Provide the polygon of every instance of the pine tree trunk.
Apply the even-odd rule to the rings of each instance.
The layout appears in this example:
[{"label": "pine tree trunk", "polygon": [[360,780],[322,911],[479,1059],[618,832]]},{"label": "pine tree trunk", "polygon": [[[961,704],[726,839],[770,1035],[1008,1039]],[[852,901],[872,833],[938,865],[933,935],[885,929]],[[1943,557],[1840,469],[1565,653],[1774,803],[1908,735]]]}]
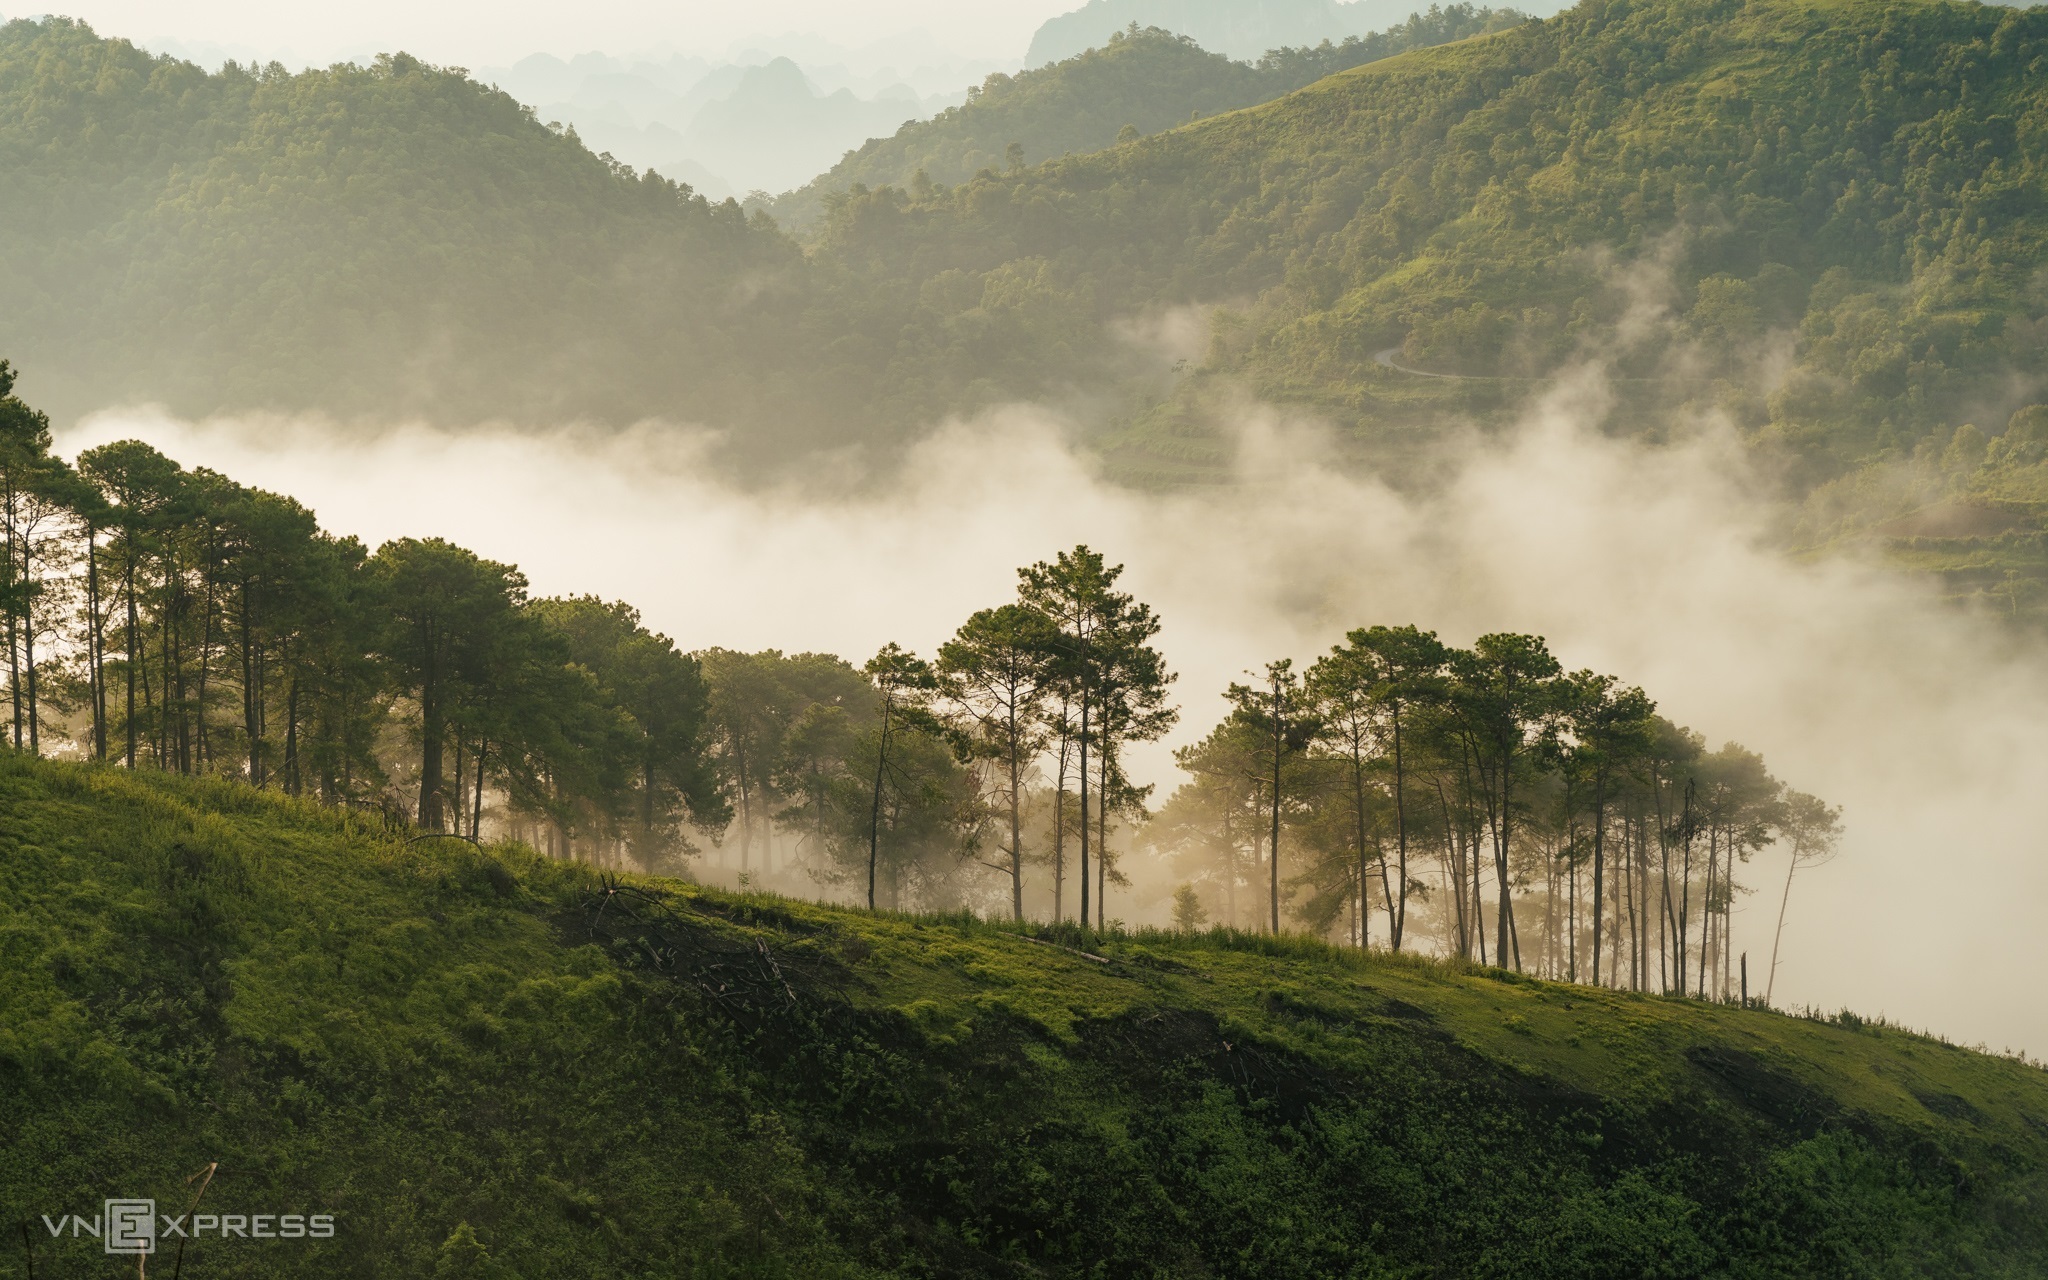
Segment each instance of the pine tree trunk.
[{"label": "pine tree trunk", "polygon": [[1284,726],[1279,680],[1276,674],[1273,680],[1273,722],[1274,726],[1270,852],[1271,911],[1270,930],[1276,937],[1280,930],[1279,850],[1282,794],[1281,789],[1281,775]]},{"label": "pine tree trunk", "polygon": [[1079,923],[1084,930],[1088,928],[1090,919],[1089,796],[1088,759],[1090,702],[1084,692],[1081,704],[1079,744],[1079,811],[1080,825],[1079,876],[1080,888]]},{"label": "pine tree trunk", "polygon": [[125,764],[132,771],[137,765],[137,678],[142,669],[141,656],[138,652],[139,621],[135,592],[135,562],[131,531],[126,535],[128,543],[124,546],[126,631],[124,650],[126,701],[126,736]]},{"label": "pine tree trunk", "polygon": [[876,886],[880,823],[882,807],[884,773],[890,728],[891,709],[886,695],[882,705],[882,718],[873,791],[873,803],[869,860],[868,865],[868,908],[874,910],[876,903]]},{"label": "pine tree trunk", "polygon": [[240,585],[240,599],[245,735],[247,742],[247,776],[252,785],[261,787],[260,754],[262,732],[258,720],[257,704],[260,697],[256,668],[248,579],[244,578]]}]

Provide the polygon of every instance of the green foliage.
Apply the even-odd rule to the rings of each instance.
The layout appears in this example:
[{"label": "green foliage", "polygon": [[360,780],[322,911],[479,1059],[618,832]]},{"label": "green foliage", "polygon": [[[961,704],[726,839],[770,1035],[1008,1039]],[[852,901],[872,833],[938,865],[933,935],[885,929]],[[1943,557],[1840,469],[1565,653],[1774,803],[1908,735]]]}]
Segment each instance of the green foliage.
[{"label": "green foliage", "polygon": [[[333,1242],[198,1241],[186,1269],[221,1276],[372,1276],[1379,1275],[2028,1275],[2048,1264],[2041,1216],[2048,1082],[2039,1069],[1868,1023],[1859,1029],[1745,1009],[1518,980],[1480,969],[1229,932],[1080,935],[948,917],[853,912],[651,881],[611,882],[513,846],[410,845],[364,821],[236,784],[0,757],[0,1212],[11,1222],[96,1207],[108,1195],[153,1195],[174,1213],[190,1200],[185,1174],[221,1162],[205,1204],[223,1213],[286,1207],[338,1214]],[[93,1240],[36,1240],[38,1275],[98,1264]]]},{"label": "green foliage", "polygon": [[[2048,52],[2048,18],[2034,10],[1910,0],[1690,5],[1671,0],[1593,0],[1556,17],[1459,39],[1505,19],[1482,10],[1435,10],[1375,39],[1233,64],[1153,32],[985,87],[972,103],[857,152],[800,199],[830,206],[808,256],[766,220],[606,163],[460,74],[396,55],[367,68],[198,70],[54,18],[0,29],[0,279],[10,297],[0,344],[41,372],[37,399],[66,415],[122,397],[157,398],[188,412],[259,408],[513,420],[684,418],[731,426],[732,449],[764,464],[797,443],[897,440],[936,417],[1025,397],[1087,405],[1122,476],[1165,483],[1212,477],[1229,456],[1209,418],[1236,388],[1318,408],[1393,462],[1443,424],[1510,412],[1531,378],[1591,357],[1621,373],[1621,427],[1659,434],[1677,406],[1724,411],[1806,485],[1955,430],[2043,352],[2042,114],[2033,65]],[[1211,312],[1209,349],[1178,369],[1129,341],[1131,319],[1187,304]]]},{"label": "green foliage", "polygon": [[1908,447],[1888,422],[1881,436],[1886,445],[1865,465],[1814,490],[1806,498],[1796,537],[1808,550],[1875,549],[1894,565],[1933,580],[1947,598],[2022,627],[2038,630],[2048,619],[2048,406],[2035,404],[2013,412],[2002,432],[1991,436],[1967,421],[1949,436],[1937,431]]},{"label": "green foliage", "polygon": [[[747,349],[780,337],[793,318],[781,279],[800,265],[793,244],[731,203],[715,205],[651,174],[637,176],[541,124],[508,96],[402,54],[297,74],[230,63],[216,75],[56,18],[0,26],[0,279],[10,302],[0,323],[0,347],[44,370],[37,396],[69,413],[132,396],[162,399],[188,413],[227,408],[314,409],[341,417],[416,412],[457,420],[666,413],[724,418],[741,399]],[[657,352],[631,333],[661,333]]]},{"label": "green foliage", "polygon": [[1203,50],[1195,41],[1154,26],[1117,33],[1105,44],[1062,61],[1015,74],[996,73],[970,92],[967,101],[929,120],[907,122],[892,138],[872,139],[808,185],[783,196],[770,207],[777,219],[798,230],[820,222],[841,192],[886,186],[904,188],[925,199],[982,171],[1008,171],[1022,162],[1093,152],[1210,116],[1277,98],[1333,73],[1411,49],[1427,47],[1514,25],[1522,20],[1517,13],[1460,3],[1418,14],[1384,32],[1311,47],[1277,49],[1251,64]]},{"label": "green foliage", "polygon": [[299,504],[175,462],[136,440],[86,450],[75,472],[48,454],[47,420],[12,396],[0,400],[0,539],[9,551],[0,581],[12,745],[39,756],[68,739],[78,756],[188,774],[225,775],[333,804],[369,807],[472,842],[482,834],[486,796],[499,829],[539,824],[553,845],[627,848],[649,870],[691,850],[683,819],[715,834],[731,817],[711,761],[708,693],[699,663],[644,627],[633,608],[592,599],[528,601],[522,574],[439,539],[393,538],[371,556],[351,539],[332,539]]},{"label": "green foliage", "polygon": [[[928,198],[876,190],[842,204],[824,235],[832,255],[905,300],[946,271],[981,279],[1021,261],[1108,321],[1147,307],[1239,299],[1217,330],[1207,365],[1380,434],[1504,403],[1497,385],[1413,378],[1377,361],[1387,347],[1421,367],[1472,375],[1536,375],[1580,356],[1599,356],[1652,383],[1625,408],[1679,399],[1720,406],[1822,476],[1873,451],[1884,420],[1910,441],[1951,422],[2005,371],[2037,364],[2043,231],[2036,191],[2045,162],[2034,66],[2048,51],[2048,16],[1996,6],[1840,0],[1817,7],[1599,0],[1544,21],[1356,68],[1264,105],[1012,176],[990,175]],[[919,319],[928,386],[972,330]],[[1795,359],[1768,397],[1756,372],[1788,347]],[[1129,465],[1166,446],[1139,421]]]}]

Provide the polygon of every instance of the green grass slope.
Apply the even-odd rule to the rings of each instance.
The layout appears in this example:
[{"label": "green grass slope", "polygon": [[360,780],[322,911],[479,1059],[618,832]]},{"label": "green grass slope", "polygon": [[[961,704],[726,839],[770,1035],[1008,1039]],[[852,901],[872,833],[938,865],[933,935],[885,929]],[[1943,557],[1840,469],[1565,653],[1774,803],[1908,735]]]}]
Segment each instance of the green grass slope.
[{"label": "green grass slope", "polygon": [[[1637,400],[1719,407],[1820,481],[1888,448],[1908,449],[1969,419],[1999,421],[2025,404],[2047,335],[2048,11],[1919,0],[1686,0],[1589,0],[1555,18],[1358,67],[1278,100],[1090,155],[978,181],[928,199],[881,192],[841,210],[826,239],[878,289],[911,290],[952,271],[959,282],[920,295],[942,334],[945,303],[988,310],[975,281],[1030,269],[1047,299],[1104,318],[1171,303],[1229,304],[1205,370],[1244,376],[1264,395],[1317,406],[1370,437],[1513,405],[1517,382],[1593,353],[1655,389]],[[1170,409],[1138,418],[1130,445],[1169,472],[1200,436]],[[1379,359],[1391,347],[1408,366],[1492,381],[1420,379]],[[927,349],[900,343],[878,357],[910,361]]]},{"label": "green grass slope", "polygon": [[629,879],[445,839],[421,840],[244,788],[5,757],[0,767],[0,1206],[10,1232],[0,1274],[74,1275],[103,1274],[110,1263],[90,1238],[48,1239],[40,1215],[95,1214],[107,1196],[152,1196],[171,1214],[190,1203],[189,1173],[219,1161],[204,1211],[335,1213],[332,1242],[204,1239],[187,1247],[189,1274],[213,1276],[1560,1276],[2024,1276],[2048,1269],[2048,1078],[2039,1069],[1885,1028],[1630,996],[1245,936],[1042,937],[968,920],[875,915]]}]

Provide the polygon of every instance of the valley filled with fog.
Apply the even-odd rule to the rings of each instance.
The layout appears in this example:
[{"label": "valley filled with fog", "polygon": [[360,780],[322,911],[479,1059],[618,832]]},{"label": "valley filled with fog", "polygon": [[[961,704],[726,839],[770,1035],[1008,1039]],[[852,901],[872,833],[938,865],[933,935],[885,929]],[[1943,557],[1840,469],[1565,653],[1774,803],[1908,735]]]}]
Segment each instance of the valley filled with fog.
[{"label": "valley filled with fog", "polygon": [[[1168,741],[1138,750],[1133,774],[1173,790],[1171,747],[1192,740],[1223,714],[1222,687],[1280,656],[1308,662],[1353,627],[1414,622],[1460,645],[1489,630],[1542,634],[1567,668],[1594,667],[1651,690],[1673,719],[1764,753],[1780,777],[1843,806],[1847,833],[1837,860],[1807,873],[1791,902],[1777,1002],[1854,1008],[1996,1047],[2039,1049],[2048,1039],[2040,1009],[1976,979],[1985,972],[2048,963],[2048,944],[2029,922],[2048,870],[2028,853],[2048,767],[2048,670],[2038,645],[1875,562],[1850,555],[1793,559],[1780,549],[1789,512],[1733,435],[1710,419],[1681,425],[1679,443],[1649,448],[1600,434],[1612,398],[1600,368],[1581,369],[1539,392],[1510,431],[1443,445],[1439,485],[1403,493],[1334,460],[1327,431],[1297,414],[1252,406],[1237,418],[1233,484],[1194,493],[1147,494],[1108,482],[1057,415],[1018,406],[937,428],[887,478],[747,487],[715,478],[707,434],[677,424],[523,433],[399,425],[345,440],[317,420],[180,420],[146,412],[104,412],[59,437],[65,453],[135,435],[180,460],[304,500],[328,528],[376,544],[397,536],[441,536],[525,570],[537,595],[592,593],[629,601],[684,648],[824,650],[858,662],[891,640],[929,655],[970,612],[1002,601],[1018,568],[1082,541],[1129,567],[1124,586],[1157,609],[1183,721]],[[1775,921],[1784,852],[1773,848],[1741,871],[1735,945],[1761,956]],[[1115,908],[1123,918],[1164,922],[1172,883],[1141,865]]]}]

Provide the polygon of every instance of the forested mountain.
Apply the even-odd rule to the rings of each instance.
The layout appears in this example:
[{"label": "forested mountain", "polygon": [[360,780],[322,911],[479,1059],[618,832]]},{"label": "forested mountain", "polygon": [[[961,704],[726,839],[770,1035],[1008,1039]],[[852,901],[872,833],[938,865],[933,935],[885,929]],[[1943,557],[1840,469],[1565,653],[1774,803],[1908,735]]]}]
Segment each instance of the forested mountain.
[{"label": "forested mountain", "polygon": [[1522,20],[1516,12],[1458,4],[1414,14],[1378,33],[1310,47],[1273,48],[1253,63],[1206,51],[1193,40],[1157,27],[1115,32],[1099,47],[1056,63],[1013,75],[993,74],[961,104],[929,120],[908,122],[891,137],[872,139],[806,186],[779,199],[770,209],[783,224],[804,229],[821,217],[828,197],[858,184],[870,187],[960,183],[983,169],[1006,171],[1054,156],[1091,152],[1200,118],[1270,100],[1340,70],[1402,52],[1502,28]]},{"label": "forested mountain", "polygon": [[218,75],[105,38],[62,18],[0,27],[0,347],[38,370],[37,398],[65,413],[142,396],[191,412],[260,407],[315,410],[339,417],[420,413],[459,418],[631,417],[657,410],[726,421],[774,411],[778,390],[756,379],[762,349],[781,348],[803,307],[804,262],[775,229],[652,176],[634,176],[536,121],[508,96],[402,55],[300,74],[230,65]]},{"label": "forested mountain", "polygon": [[[1207,367],[1246,376],[1266,394],[1317,402],[1363,426],[1400,420],[1416,381],[1375,357],[1391,346],[1401,362],[1444,373],[1538,375],[1579,354],[1604,353],[1635,377],[1672,376],[1824,467],[1902,446],[1986,411],[1997,426],[2019,404],[2041,354],[2041,185],[2048,138],[2040,58],[2048,53],[2048,13],[1974,5],[1866,3],[1706,5],[1620,0],[1342,73],[1268,105],[922,199],[886,192],[848,203],[829,231],[833,254],[904,298],[947,273],[1035,280],[1042,307],[1110,317],[1160,303],[1234,300]],[[1503,391],[1500,382],[1423,388],[1453,400]],[[1755,375],[1773,354],[1792,364],[1775,380]]]},{"label": "forested mountain", "polygon": [[[1549,371],[1593,353],[1621,374],[1619,429],[1657,435],[1692,409],[1724,409],[1802,487],[1887,456],[1940,451],[1966,421],[1993,435],[2030,400],[2048,304],[2040,289],[2043,13],[1992,6],[1840,0],[1822,6],[1598,0],[1549,19],[1352,68],[1271,102],[1082,154],[1027,163],[917,190],[880,185],[838,201],[807,253],[768,224],[608,165],[463,77],[396,56],[366,70],[198,72],[59,21],[9,24],[0,40],[0,267],[10,299],[0,338],[36,380],[30,391],[61,414],[143,395],[191,412],[258,407],[386,416],[709,420],[761,454],[913,435],[940,416],[1019,397],[1056,401],[1103,430],[1119,475],[1156,483],[1216,477],[1229,456],[1209,414],[1219,388],[1312,407],[1384,457],[1468,419],[1499,420]],[[869,154],[879,173],[983,151],[982,117],[1054,123],[1067,88],[1132,67],[1192,85],[1229,66],[1151,36],[984,95],[935,133],[902,135]],[[1129,341],[1132,320],[1187,303],[1212,316],[1213,340],[1181,369]]]},{"label": "forested mountain", "polygon": [[[1726,414],[1795,491],[1867,467],[1878,468],[1808,518],[1821,541],[1901,516],[1896,462],[1931,469],[1963,427],[1991,437],[2038,397],[2048,298],[2042,289],[2048,13],[1989,6],[1878,3],[1685,5],[1627,0],[1584,4],[1552,19],[1356,68],[1275,101],[1108,150],[928,193],[876,192],[844,202],[824,234],[830,257],[861,272],[871,308],[892,305],[905,320],[871,358],[896,364],[889,383],[964,390],[962,353],[994,316],[1032,316],[1001,349],[1010,386],[1045,396],[1076,380],[1128,377],[1121,318],[1181,303],[1209,310],[1212,339],[1187,376],[1133,394],[1110,457],[1126,478],[1168,484],[1213,477],[1232,455],[1209,396],[1220,386],[1314,407],[1384,465],[1461,420],[1500,421],[1554,370],[1590,357],[1616,375],[1614,429],[1657,439],[1701,410]],[[1943,573],[1954,593],[2021,614],[2044,598],[2043,506],[1977,489],[1958,495],[1973,512],[1936,534],[1878,532],[1910,563]],[[2000,452],[2000,492],[2041,490],[2035,454],[2018,447]]]}]

